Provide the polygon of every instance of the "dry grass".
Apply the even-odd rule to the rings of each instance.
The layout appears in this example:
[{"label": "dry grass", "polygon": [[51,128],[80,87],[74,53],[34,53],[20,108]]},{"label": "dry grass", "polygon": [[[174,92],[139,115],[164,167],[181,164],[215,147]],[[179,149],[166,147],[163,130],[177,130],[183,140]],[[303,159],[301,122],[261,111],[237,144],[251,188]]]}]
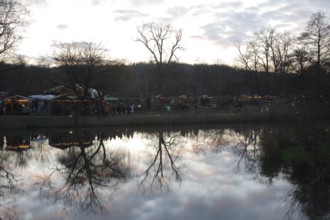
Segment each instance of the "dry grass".
[{"label": "dry grass", "polygon": [[142,115],[138,114],[125,116],[111,116],[107,117],[87,116],[82,116],[78,118],[67,116],[52,116],[48,115],[38,116],[17,116],[13,115],[7,116],[0,116],[0,129],[14,129],[37,128],[58,128],[71,127],[77,125],[84,127],[94,127],[129,126],[144,126],[155,125],[159,126],[168,125],[206,124],[235,123],[271,122],[276,121],[285,121],[307,119],[311,119],[316,120],[315,115],[322,118],[322,114],[308,111],[289,111],[286,109],[274,109],[268,113],[250,112],[245,112],[222,114],[210,114],[204,113],[194,114],[190,113],[182,114],[146,114]]}]

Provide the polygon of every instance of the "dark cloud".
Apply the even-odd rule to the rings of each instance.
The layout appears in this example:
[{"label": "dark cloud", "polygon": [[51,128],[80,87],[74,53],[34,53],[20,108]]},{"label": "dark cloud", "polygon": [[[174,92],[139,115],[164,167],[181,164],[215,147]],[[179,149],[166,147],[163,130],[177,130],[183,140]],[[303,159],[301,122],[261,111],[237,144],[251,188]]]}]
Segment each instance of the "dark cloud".
[{"label": "dark cloud", "polygon": [[[237,1],[228,3],[220,3],[216,5],[205,7],[207,6],[201,7],[199,11],[195,9],[194,14],[197,16],[212,13],[210,22],[200,27],[203,31],[203,35],[196,35],[192,38],[208,40],[219,46],[224,47],[232,46],[236,42],[247,40],[251,34],[267,26],[271,26],[282,31],[288,31],[294,34],[298,33],[304,30],[304,25],[308,20],[312,13],[317,12],[312,8],[305,6],[312,4],[307,0],[300,1],[296,0],[289,1],[283,0],[274,1],[270,0],[253,7],[242,8],[242,3]],[[329,3],[323,3],[326,1],[316,0],[313,5],[314,9],[320,6],[329,6]]]},{"label": "dark cloud", "polygon": [[210,41],[219,46],[224,48],[233,46],[236,42],[240,42],[243,41],[248,38],[247,34],[241,31],[235,30],[220,30],[221,26],[217,26],[219,27],[214,29],[214,25],[208,25],[208,27],[205,27],[206,34],[204,36],[205,40],[206,40]]},{"label": "dark cloud", "polygon": [[235,1],[233,2],[226,2],[220,3],[215,6],[215,8],[220,9],[237,9],[242,7],[243,5],[244,4],[240,1]]},{"label": "dark cloud", "polygon": [[325,0],[306,0],[307,3],[314,5],[319,9],[316,10],[329,10],[329,1]]},{"label": "dark cloud", "polygon": [[248,38],[248,33],[256,31],[261,27],[264,26],[264,22],[260,20],[260,16],[255,12],[236,12],[232,10],[225,13],[218,13],[215,20],[201,27],[204,32],[203,37],[206,40],[212,41],[213,43],[222,47],[228,47],[232,46],[236,42],[244,41],[244,39]]},{"label": "dark cloud", "polygon": [[167,9],[167,13],[173,17],[177,18],[183,16],[187,13],[189,9],[185,7],[171,7]]},{"label": "dark cloud", "polygon": [[[252,32],[259,29],[259,27],[264,26],[264,21],[260,20],[260,15],[258,14],[258,10],[250,8],[242,10],[243,3],[239,1],[233,1],[235,2],[219,3],[212,5],[202,5],[196,6],[189,8],[189,13],[194,16],[205,16],[209,17],[209,21],[204,25],[200,27],[203,32],[201,35],[194,35],[193,38],[197,39],[201,39],[213,42],[213,43],[222,47],[229,47],[233,45],[236,41],[242,41],[248,37],[248,33]],[[177,9],[177,11],[181,11]]]},{"label": "dark cloud", "polygon": [[209,7],[208,7],[205,5],[196,5],[189,8],[189,9],[192,15],[194,16],[198,16],[208,13],[210,11]]},{"label": "dark cloud", "polygon": [[218,10],[222,10],[224,11],[229,10],[233,10],[241,7],[242,5],[242,3],[238,1],[236,1],[234,2],[220,3],[211,5],[207,5],[201,4],[192,6],[188,8],[189,12],[194,16],[199,16],[207,14],[216,12]]},{"label": "dark cloud", "polygon": [[261,18],[268,21],[271,20],[276,20],[284,22],[293,22],[293,21],[297,23],[303,20],[307,20],[312,14],[321,9],[328,8],[329,6],[329,2],[324,0],[293,0],[289,1],[285,0],[280,0],[274,1],[270,0],[267,2],[263,3],[258,6],[259,10],[263,8],[271,8],[271,9],[261,14]]},{"label": "dark cloud", "polygon": [[286,5],[290,7],[293,10],[305,9],[306,10],[310,13],[320,10],[328,10],[329,6],[329,1],[325,0],[289,0],[291,1],[285,0],[269,0],[259,5],[261,7],[265,6],[270,7],[275,7],[279,5]]},{"label": "dark cloud", "polygon": [[113,12],[116,14],[115,19],[117,21],[129,21],[139,17],[144,17],[148,15],[146,14],[142,13],[136,10],[117,10]]},{"label": "dark cloud", "polygon": [[[315,1],[311,8],[311,4],[307,1],[309,0],[304,0],[300,1],[296,0],[289,1],[279,0],[277,5],[274,5],[274,9],[269,10],[260,14],[260,19],[265,20],[267,25],[270,25],[276,29],[280,29],[282,31],[288,31],[293,34],[297,34],[303,31],[308,20],[311,15],[316,12],[318,7],[321,5],[320,1]],[[275,21],[276,25],[271,25],[271,21]],[[262,6],[267,6],[267,5],[263,4]],[[269,6],[274,4],[268,4],[269,8]],[[308,7],[307,4],[308,3]],[[329,7],[329,3],[328,4]]]},{"label": "dark cloud", "polygon": [[68,25],[64,24],[60,24],[55,27],[60,30],[64,30],[68,28]]}]

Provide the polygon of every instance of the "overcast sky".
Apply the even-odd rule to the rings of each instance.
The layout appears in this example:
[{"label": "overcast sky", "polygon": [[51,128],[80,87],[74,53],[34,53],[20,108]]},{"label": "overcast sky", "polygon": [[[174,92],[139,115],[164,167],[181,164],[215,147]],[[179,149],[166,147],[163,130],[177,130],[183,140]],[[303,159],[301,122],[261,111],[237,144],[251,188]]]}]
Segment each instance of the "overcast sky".
[{"label": "overcast sky", "polygon": [[269,25],[280,31],[289,31],[293,33],[298,33],[304,30],[305,25],[312,13],[322,10],[326,12],[330,7],[330,0],[22,0],[31,12],[30,23],[24,34],[24,39],[19,46],[18,53],[33,57],[48,56],[52,54],[52,44],[58,42],[70,42],[77,41],[102,42],[109,51],[112,58],[117,59],[124,59],[130,62],[147,62],[152,58],[142,44],[135,41],[137,34],[137,26],[151,21],[160,22],[170,22],[176,29],[181,28],[183,32],[182,42],[186,50],[177,54],[181,62],[192,63],[202,62],[215,63],[220,61],[227,64],[233,64],[236,56],[235,42],[243,42],[254,32]]}]

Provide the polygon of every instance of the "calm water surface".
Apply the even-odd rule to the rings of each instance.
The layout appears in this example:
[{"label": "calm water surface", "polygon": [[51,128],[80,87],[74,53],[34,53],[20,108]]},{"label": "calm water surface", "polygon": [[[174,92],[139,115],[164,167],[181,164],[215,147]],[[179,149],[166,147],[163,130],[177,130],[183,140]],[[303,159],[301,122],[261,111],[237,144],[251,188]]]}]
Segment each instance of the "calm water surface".
[{"label": "calm water surface", "polygon": [[0,219],[153,219],[286,219],[326,219],[330,217],[329,161],[330,153],[330,125],[318,124],[308,126],[300,124],[288,126],[234,126],[211,128],[172,128],[132,129],[127,128],[113,129],[88,129],[21,131],[1,132],[0,149]]}]

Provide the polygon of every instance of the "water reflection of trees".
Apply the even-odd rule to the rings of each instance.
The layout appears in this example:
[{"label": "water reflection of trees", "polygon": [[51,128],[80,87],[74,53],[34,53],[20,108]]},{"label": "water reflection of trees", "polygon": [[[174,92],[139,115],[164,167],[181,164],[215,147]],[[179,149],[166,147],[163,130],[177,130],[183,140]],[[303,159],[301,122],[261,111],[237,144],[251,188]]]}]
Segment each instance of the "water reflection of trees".
[{"label": "water reflection of trees", "polygon": [[239,170],[243,161],[245,166],[248,171],[254,173],[257,177],[258,175],[258,170],[257,168],[260,155],[260,153],[258,147],[258,138],[260,133],[259,129],[252,128],[248,128],[237,132],[231,133],[231,135],[238,135],[233,139],[237,141],[236,142],[236,143],[233,147],[234,152],[239,155],[239,158],[237,164],[237,170]]},{"label": "water reflection of trees", "polygon": [[[252,161],[256,158],[258,162],[253,164],[258,165],[253,169],[260,175],[267,178],[270,183],[282,173],[286,179],[293,183],[294,189],[288,196],[287,201],[290,201],[291,206],[287,214],[289,219],[295,208],[300,208],[303,214],[311,219],[322,219],[330,217],[330,190],[329,186],[330,180],[330,137],[329,126],[312,125],[306,126],[272,127],[264,127],[258,135],[260,138],[260,148],[250,148],[257,150],[257,154],[252,154],[253,157],[244,150],[240,157],[245,157],[247,161]],[[251,134],[247,133],[240,133],[248,140],[251,140]],[[251,166],[246,168],[251,171]],[[251,143],[247,140],[246,145]],[[243,149],[247,149],[245,146]],[[257,157],[254,155],[260,155]]]},{"label": "water reflection of trees", "polygon": [[2,138],[0,149],[0,219],[15,219],[17,218],[19,213],[14,204],[14,195],[19,193],[20,191],[18,187],[18,178],[12,169],[13,169],[11,162],[10,152],[4,150],[4,135],[0,135],[1,140]]},{"label": "water reflection of trees", "polygon": [[180,146],[184,143],[179,143],[180,138],[180,134],[176,133],[166,133],[163,131],[157,131],[159,132],[154,132],[147,135],[148,139],[152,140],[151,147],[152,152],[150,156],[150,161],[147,167],[143,173],[140,178],[140,188],[144,191],[152,191],[156,189],[161,190],[170,190],[170,185],[174,176],[175,181],[181,182],[181,177],[182,173],[180,165],[178,165],[178,161],[180,157],[182,148]]},{"label": "water reflection of trees", "polygon": [[239,156],[236,167],[236,171],[239,171],[243,165],[248,170],[258,175],[257,171],[257,167],[260,155],[260,152],[258,148],[260,129],[252,128],[243,128],[237,127],[234,129],[217,129],[205,130],[199,133],[196,137],[197,139],[193,148],[194,152],[198,153],[210,151],[214,153],[221,153],[225,147],[229,147],[235,154]]},{"label": "water reflection of trees", "polygon": [[280,145],[279,152],[283,172],[287,175],[290,182],[296,186],[290,195],[292,199],[292,205],[299,205],[305,215],[311,219],[330,218],[330,139],[329,126],[324,127],[317,125],[315,126],[301,126],[293,129],[294,132],[287,132],[292,135],[290,138],[291,142],[287,141],[285,145]]},{"label": "water reflection of trees", "polygon": [[190,139],[195,140],[195,142],[192,147],[194,152],[198,154],[204,154],[209,150],[214,153],[219,153],[221,152],[224,145],[228,144],[227,140],[224,138],[225,130],[226,129],[212,129],[208,130],[204,130],[203,132],[198,132],[198,130],[193,130],[193,132],[188,132],[189,136]]},{"label": "water reflection of trees", "polygon": [[30,149],[31,149],[30,142],[30,138],[28,134],[24,133],[17,133],[13,132],[6,135],[5,140],[6,138],[6,143],[5,150],[15,152],[15,153],[8,155],[10,156],[12,161],[15,161],[15,164],[17,168],[26,168],[28,165],[28,163],[31,158]]},{"label": "water reflection of trees", "polygon": [[32,134],[31,132],[31,138],[30,145],[34,152],[34,159],[35,159],[39,162],[45,164],[49,164],[51,161],[51,156],[50,149],[48,143],[48,135],[44,133],[40,133],[36,131],[35,130]]},{"label": "water reflection of trees", "polygon": [[233,151],[238,157],[236,166],[238,171],[243,167],[249,172],[254,174],[255,179],[266,184],[272,184],[275,179],[284,178],[291,182],[294,188],[288,195],[286,199],[290,205],[287,214],[289,220],[297,209],[300,209],[303,215],[310,219],[326,219],[330,217],[330,136],[330,129],[329,125],[312,124],[297,124],[299,125],[245,127],[223,130],[206,130],[199,133],[197,143],[193,150],[197,153],[208,151],[217,152],[212,149],[213,144],[218,140],[219,145],[218,149],[224,148],[230,141],[229,149]]},{"label": "water reflection of trees", "polygon": [[[123,162],[125,155],[120,152],[113,152],[105,147],[104,142],[104,135],[100,132],[96,138],[87,132],[77,131],[73,131],[68,133],[62,134],[62,140],[57,143],[56,147],[65,145],[67,149],[58,154],[57,159],[61,166],[57,166],[45,179],[42,183],[41,188],[42,195],[43,195],[55,202],[62,202],[64,207],[77,208],[77,211],[81,211],[103,213],[108,211],[106,205],[103,204],[103,196],[109,192],[114,191],[120,182],[126,178],[129,174],[129,166]],[[59,182],[55,178],[58,173],[64,179],[63,183]],[[70,146],[66,146],[68,139],[71,144]],[[53,140],[49,142],[55,144]]]},{"label": "water reflection of trees", "polygon": [[[258,180],[271,185],[274,179],[285,178],[295,186],[286,199],[292,205],[287,214],[290,219],[290,211],[297,207],[301,209],[303,214],[311,219],[327,219],[330,214],[330,192],[329,188],[330,178],[330,126],[318,125],[301,126],[261,126],[256,128],[246,127],[231,129],[211,129],[207,130],[187,129],[166,131],[158,129],[152,132],[143,132],[144,136],[151,142],[149,160],[139,179],[141,189],[145,191],[160,189],[165,190],[170,190],[172,181],[182,181],[183,165],[180,159],[182,155],[182,146],[187,146],[182,140],[188,140],[193,152],[203,154],[208,152],[221,153],[225,147],[230,148],[237,156],[237,169],[244,168],[255,175]],[[52,202],[61,204],[65,207],[79,211],[107,212],[107,206],[104,199],[110,191],[114,192],[119,186],[130,174],[130,167],[124,159],[127,155],[106,147],[103,141],[115,137],[132,137],[134,130],[124,129],[116,129],[115,132],[99,133],[95,136],[94,132],[75,131],[62,133],[52,133],[49,138],[49,144],[63,150],[58,150],[56,159],[59,165],[46,175],[41,183],[41,194]],[[18,178],[15,174],[15,169],[25,167],[33,157],[42,158],[42,162],[49,162],[48,149],[41,144],[36,144],[32,150],[20,149],[6,149],[3,139],[0,139],[0,207],[0,218],[7,219],[13,218],[17,215],[17,211],[3,201],[11,201],[12,195],[19,192],[17,185]],[[6,135],[9,146],[11,142],[18,143],[17,134]]]}]

